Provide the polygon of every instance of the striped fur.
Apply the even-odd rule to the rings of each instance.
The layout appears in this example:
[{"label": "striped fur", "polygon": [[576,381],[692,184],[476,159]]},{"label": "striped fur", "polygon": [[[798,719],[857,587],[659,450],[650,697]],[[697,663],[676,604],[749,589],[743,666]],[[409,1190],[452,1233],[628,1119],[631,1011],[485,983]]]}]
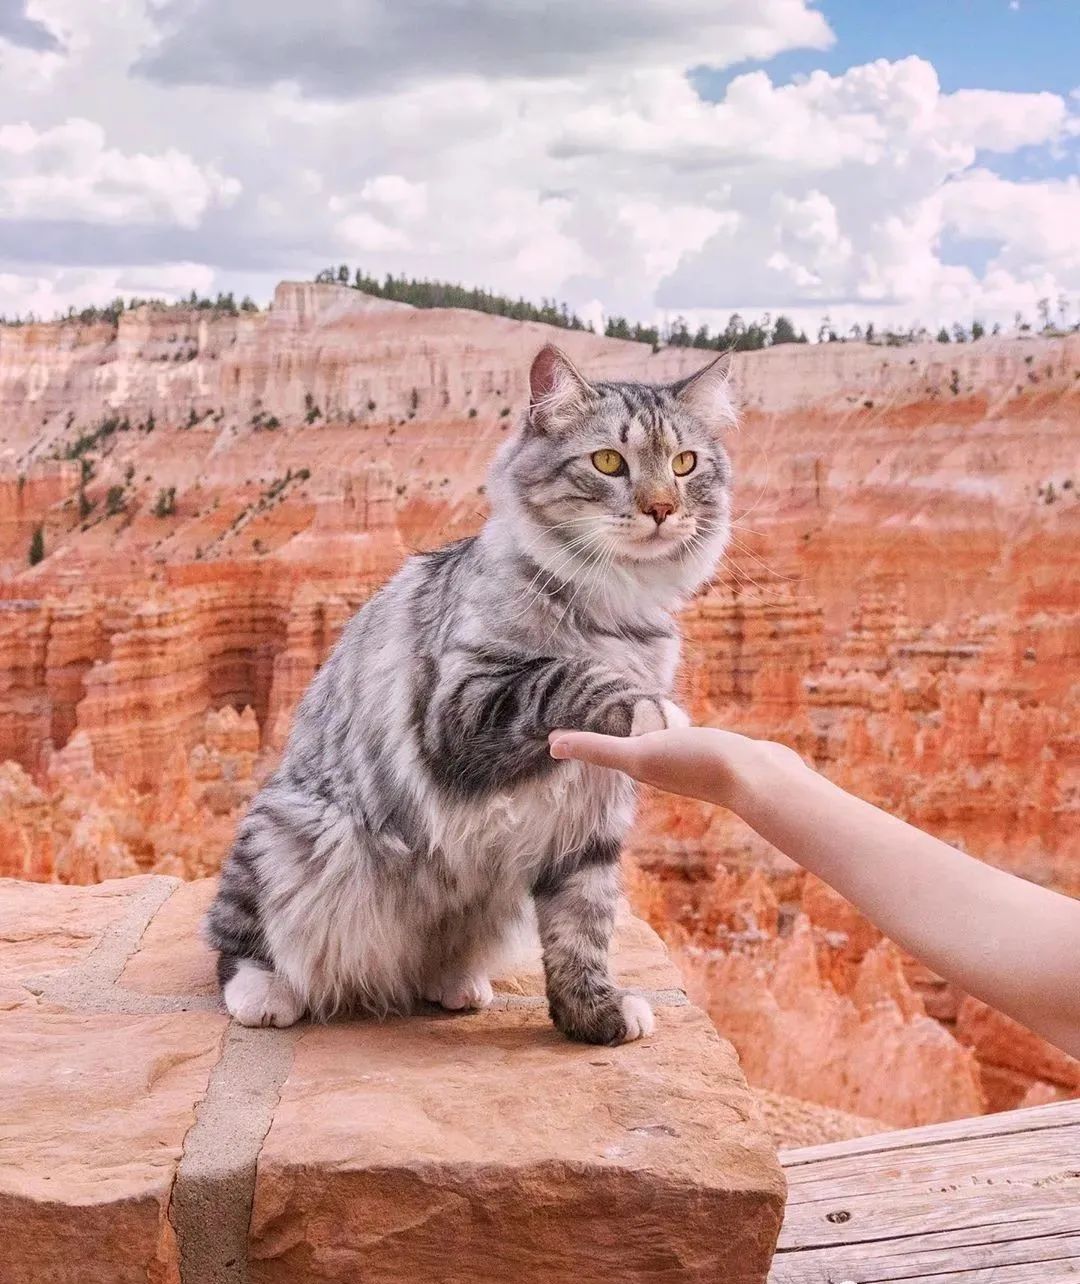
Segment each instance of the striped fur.
[{"label": "striped fur", "polygon": [[[515,931],[535,913],[543,948],[551,1016],[566,1035],[614,1044],[652,1029],[647,1004],[619,992],[608,975],[607,955],[618,885],[618,850],[633,813],[632,786],[622,775],[549,758],[546,733],[559,726],[628,735],[685,721],[670,697],[680,647],[672,614],[710,577],[728,535],[729,464],[719,438],[733,416],[719,365],[676,387],[586,382],[560,353],[545,348],[533,365],[531,410],[494,462],[490,479],[491,517],[479,535],[414,558],[354,617],[302,701],[279,769],[260,792],[240,826],[206,925],[230,1012],[248,1024],[288,1024],[304,1012],[322,1018],[343,1007],[381,1013],[408,1011],[424,996],[453,1009],[490,1001],[489,973]],[[600,449],[618,449],[627,471],[605,476],[590,459]],[[676,477],[670,461],[686,449],[697,453],[696,469]]]}]

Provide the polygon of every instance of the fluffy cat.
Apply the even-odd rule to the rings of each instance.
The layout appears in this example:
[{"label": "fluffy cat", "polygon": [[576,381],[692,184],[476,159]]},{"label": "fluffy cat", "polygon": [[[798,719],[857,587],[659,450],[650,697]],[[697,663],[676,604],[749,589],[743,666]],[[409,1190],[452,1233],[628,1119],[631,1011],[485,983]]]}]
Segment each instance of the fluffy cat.
[{"label": "fluffy cat", "polygon": [[509,934],[535,906],[552,1020],[570,1038],[611,1045],[652,1033],[653,1016],[644,998],[618,990],[607,971],[622,840],[633,816],[633,785],[619,773],[549,758],[547,732],[570,727],[630,736],[687,722],[670,697],[680,644],[672,614],[711,576],[729,534],[730,465],[720,439],[734,421],[724,356],[689,378],[668,386],[588,381],[558,349],[548,346],[531,365],[529,411],[493,462],[489,484],[491,515],[479,535],[411,559],[352,619],[302,701],[281,763],[242,821],[206,923],[227,1008],[241,1024],[286,1026],[306,1013],[321,1019],[341,1008],[403,1013],[424,999],[449,1009],[482,1008],[492,1000],[489,972]]}]

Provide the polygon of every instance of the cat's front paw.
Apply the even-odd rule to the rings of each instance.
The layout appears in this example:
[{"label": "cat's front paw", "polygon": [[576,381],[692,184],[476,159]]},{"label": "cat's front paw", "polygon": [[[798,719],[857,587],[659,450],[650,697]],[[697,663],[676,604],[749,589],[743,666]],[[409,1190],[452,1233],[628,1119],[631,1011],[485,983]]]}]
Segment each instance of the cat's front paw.
[{"label": "cat's front paw", "polygon": [[690,725],[690,718],[677,704],[664,698],[650,698],[636,700],[633,708],[630,735],[637,736],[660,730],[684,728]]},{"label": "cat's front paw", "polygon": [[600,1003],[565,1006],[552,1003],[552,1015],[558,1029],[568,1037],[577,1041],[612,1046],[634,1041],[653,1034],[655,1029],[655,1018],[649,1003],[639,995],[623,991],[614,991]]}]

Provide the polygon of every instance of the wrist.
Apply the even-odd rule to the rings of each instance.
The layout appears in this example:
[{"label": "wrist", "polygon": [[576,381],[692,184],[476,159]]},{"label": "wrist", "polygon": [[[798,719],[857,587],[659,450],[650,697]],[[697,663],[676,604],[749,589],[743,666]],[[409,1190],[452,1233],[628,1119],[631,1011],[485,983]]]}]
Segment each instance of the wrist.
[{"label": "wrist", "polygon": [[760,813],[763,807],[771,807],[783,790],[785,783],[795,777],[803,777],[811,771],[796,752],[781,744],[765,740],[746,739],[744,751],[737,755],[731,765],[729,795],[726,805],[745,821]]}]

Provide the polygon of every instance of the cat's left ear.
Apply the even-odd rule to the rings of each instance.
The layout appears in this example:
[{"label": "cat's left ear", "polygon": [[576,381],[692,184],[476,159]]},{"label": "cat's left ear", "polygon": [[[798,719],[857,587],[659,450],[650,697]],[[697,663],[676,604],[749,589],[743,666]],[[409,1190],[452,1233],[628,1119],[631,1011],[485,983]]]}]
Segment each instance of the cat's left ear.
[{"label": "cat's left ear", "polygon": [[671,385],[671,390],[677,401],[708,427],[720,430],[735,426],[737,419],[730,391],[730,377],[733,354],[729,351],[721,354],[711,362],[695,373]]},{"label": "cat's left ear", "polygon": [[536,428],[545,433],[557,433],[572,426],[581,419],[597,396],[596,392],[565,354],[558,348],[550,344],[542,348],[533,361],[530,372],[530,396],[529,421]]}]

